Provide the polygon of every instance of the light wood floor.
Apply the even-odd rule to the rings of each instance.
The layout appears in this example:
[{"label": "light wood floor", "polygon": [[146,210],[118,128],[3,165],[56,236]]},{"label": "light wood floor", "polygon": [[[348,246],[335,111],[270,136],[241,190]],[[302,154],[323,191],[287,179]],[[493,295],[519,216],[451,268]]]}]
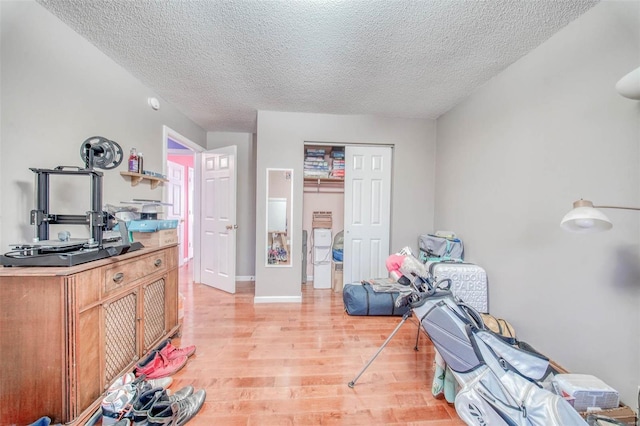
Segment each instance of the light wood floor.
[{"label": "light wood floor", "polygon": [[237,283],[237,293],[233,295],[199,284],[192,283],[190,266],[181,268],[180,289],[184,314],[181,337],[172,341],[177,346],[196,344],[197,350],[183,369],[174,375],[173,391],[188,384],[207,391],[207,400],[198,415],[189,422],[189,426],[232,425],[417,425],[443,426],[465,425],[456,415],[454,407],[442,399],[435,399],[430,391],[433,374],[433,351],[431,343],[422,334],[418,353],[414,349],[417,325],[409,319],[352,389],[347,385],[363,367],[400,321],[401,317],[351,317],[344,312],[341,294],[328,290],[314,290],[312,284],[302,284],[302,304],[253,304],[254,283]]}]

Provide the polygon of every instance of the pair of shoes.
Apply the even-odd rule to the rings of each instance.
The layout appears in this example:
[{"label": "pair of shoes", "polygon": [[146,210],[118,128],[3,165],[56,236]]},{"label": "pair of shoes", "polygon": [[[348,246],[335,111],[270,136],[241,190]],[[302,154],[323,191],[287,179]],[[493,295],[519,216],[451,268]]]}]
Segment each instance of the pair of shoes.
[{"label": "pair of shoes", "polygon": [[167,359],[171,360],[181,356],[184,356],[188,357],[194,354],[196,350],[196,345],[187,346],[183,348],[177,348],[171,344],[171,339],[167,339],[161,343],[157,348]]},{"label": "pair of shoes", "polygon": [[163,425],[182,426],[195,416],[201,408],[206,398],[206,391],[202,389],[183,399],[173,402],[162,401],[157,403],[149,410],[148,417],[148,426],[159,426]]},{"label": "pair of shoes", "polygon": [[101,408],[103,419],[102,425],[121,425],[118,421],[124,419],[128,419],[132,417],[132,411],[134,402],[138,399],[141,394],[151,389],[157,389],[161,391],[171,384],[172,379],[170,378],[147,380],[145,375],[136,378],[133,373],[127,373],[120,377],[108,388],[107,393],[101,404]]},{"label": "pair of shoes", "polygon": [[151,389],[140,394],[133,404],[132,416],[134,424],[138,426],[146,425],[150,409],[159,402],[177,402],[190,396],[193,394],[194,390],[193,386],[187,386],[170,395],[168,395],[166,391],[160,388]]},{"label": "pair of shoes", "polygon": [[187,363],[187,356],[177,356],[171,359],[170,359],[159,350],[153,350],[147,354],[147,356],[142,359],[136,364],[135,375],[138,376],[145,375],[147,379],[153,379],[162,378],[173,374],[182,368]]}]

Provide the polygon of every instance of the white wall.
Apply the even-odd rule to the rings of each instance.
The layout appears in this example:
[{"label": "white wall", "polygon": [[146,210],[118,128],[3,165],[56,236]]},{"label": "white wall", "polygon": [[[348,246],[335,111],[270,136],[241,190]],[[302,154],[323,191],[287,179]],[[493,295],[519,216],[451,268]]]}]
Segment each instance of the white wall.
[{"label": "white wall", "polygon": [[[80,147],[84,140],[93,136],[102,136],[121,144],[127,158],[131,146],[145,153],[145,169],[162,171],[162,126],[166,125],[204,147],[206,133],[162,98],[160,111],[154,111],[147,104],[147,98],[157,95],[38,4],[32,1],[0,2],[1,26],[1,97],[2,111],[0,141],[0,252],[8,251],[9,244],[31,240],[33,230],[29,223],[29,211],[34,208],[34,174],[29,168],[53,168],[60,165],[81,166]],[[68,179],[53,177],[51,187],[52,213],[69,213],[82,214],[89,205],[87,181],[79,178]],[[151,190],[147,183],[134,187],[118,172],[126,170],[126,161],[116,169],[104,172],[104,203],[116,204],[132,198],[162,198],[162,189]],[[67,226],[74,237],[87,232],[82,226]]]},{"label": "white wall", "polygon": [[640,103],[619,96],[613,87],[621,76],[640,66],[640,2],[602,2],[499,75],[458,106],[438,119],[435,228],[456,231],[465,243],[466,259],[487,268],[490,286],[490,311],[514,323],[518,336],[574,372],[594,374],[620,391],[624,401],[635,408],[639,377],[640,260],[638,256],[640,214],[636,212],[607,210],[615,226],[611,232],[592,235],[573,235],[560,230],[559,223],[575,199],[584,198],[600,204],[640,206],[639,175]]},{"label": "white wall", "polygon": [[236,169],[237,173],[237,215],[236,270],[236,276],[240,279],[249,279],[255,276],[255,256],[256,236],[255,228],[256,160],[256,141],[255,134],[235,132],[207,132],[207,149],[213,149],[231,145],[237,145]]},{"label": "white wall", "polygon": [[[304,142],[333,143],[394,144],[393,162],[391,248],[392,252],[409,245],[417,250],[417,239],[419,234],[432,229],[433,216],[435,139],[435,122],[431,120],[413,120],[364,116],[350,116],[259,111],[257,123],[256,212],[256,279],[255,294],[257,302],[280,301],[299,301],[301,296],[301,254]],[[294,200],[292,268],[266,267],[265,234],[266,189],[264,184],[267,168],[292,168],[294,172]]]}]

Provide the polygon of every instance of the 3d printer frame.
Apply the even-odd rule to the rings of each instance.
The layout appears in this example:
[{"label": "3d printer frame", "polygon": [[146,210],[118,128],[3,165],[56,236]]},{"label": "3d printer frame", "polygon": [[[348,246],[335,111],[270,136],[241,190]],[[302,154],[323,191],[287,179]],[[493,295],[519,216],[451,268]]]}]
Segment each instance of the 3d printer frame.
[{"label": "3d printer frame", "polygon": [[[35,236],[40,241],[49,240],[49,224],[89,225],[91,238],[88,242],[89,246],[101,247],[103,239],[103,228],[109,224],[108,213],[102,210],[102,183],[103,173],[92,169],[70,168],[59,166],[54,169],[29,168],[36,174],[36,208],[30,213],[30,223],[35,226]],[[90,177],[91,197],[91,203],[90,210],[85,215],[53,214],[49,212],[50,204],[50,175],[63,175],[80,176],[85,175]]]},{"label": "3d printer frame", "polygon": [[[145,247],[139,242],[130,243],[125,221],[119,221],[120,242],[104,244],[103,239],[103,232],[105,228],[112,228],[116,224],[116,219],[110,220],[108,212],[102,210],[102,173],[91,168],[84,169],[63,166],[59,166],[54,169],[29,168],[36,174],[36,208],[30,212],[30,222],[35,228],[35,236],[33,244],[17,245],[14,250],[1,256],[0,263],[4,266],[71,266],[122,254]],[[84,215],[62,214],[54,214],[49,212],[50,206],[50,175],[90,176],[91,190],[91,210]],[[77,225],[89,225],[91,237],[86,241],[59,246],[57,241],[49,240],[49,228],[50,224]]]}]

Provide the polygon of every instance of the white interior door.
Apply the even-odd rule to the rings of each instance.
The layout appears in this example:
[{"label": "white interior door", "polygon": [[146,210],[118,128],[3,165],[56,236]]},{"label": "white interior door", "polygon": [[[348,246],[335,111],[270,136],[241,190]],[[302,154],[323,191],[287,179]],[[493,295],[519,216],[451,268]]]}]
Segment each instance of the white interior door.
[{"label": "white interior door", "polygon": [[390,147],[354,146],[345,146],[345,218],[343,278],[344,283],[359,282],[364,279],[384,277],[389,276],[385,264],[390,248],[390,210],[391,188],[391,169],[392,153]]},{"label": "white interior door", "polygon": [[181,266],[184,262],[184,239],[185,235],[184,231],[185,201],[185,166],[171,161],[167,161],[167,174],[169,182],[166,184],[167,192],[166,200],[171,205],[167,207],[165,218],[178,221],[178,243],[179,263]]},{"label": "white interior door", "polygon": [[223,290],[230,293],[235,293],[236,245],[236,169],[235,165],[236,157],[236,146],[231,146],[203,152],[199,156],[201,174],[200,197],[200,264],[200,281],[204,284]]}]

